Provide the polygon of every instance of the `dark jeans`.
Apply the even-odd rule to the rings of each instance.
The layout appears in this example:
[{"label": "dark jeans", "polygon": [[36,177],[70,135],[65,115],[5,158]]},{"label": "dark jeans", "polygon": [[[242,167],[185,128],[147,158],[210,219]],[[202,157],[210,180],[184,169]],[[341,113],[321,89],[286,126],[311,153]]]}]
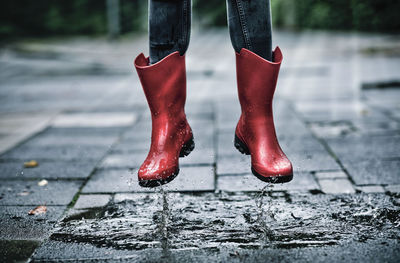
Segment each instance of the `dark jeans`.
[{"label": "dark jeans", "polygon": [[[171,53],[178,50],[182,56],[186,51],[189,45],[191,22],[191,0],[149,0],[149,26],[150,64],[156,63]],[[266,59],[271,61],[272,53],[271,20],[269,0],[226,0],[228,16],[228,23],[231,40],[234,50],[238,53],[243,47]]]}]

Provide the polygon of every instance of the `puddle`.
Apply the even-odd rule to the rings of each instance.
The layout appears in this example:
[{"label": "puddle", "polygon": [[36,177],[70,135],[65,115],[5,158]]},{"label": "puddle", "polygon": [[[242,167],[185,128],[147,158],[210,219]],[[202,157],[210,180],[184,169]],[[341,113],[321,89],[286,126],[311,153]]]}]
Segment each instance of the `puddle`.
[{"label": "puddle", "polygon": [[134,194],[128,199],[118,202],[111,203],[99,213],[88,213],[88,217],[83,219],[69,218],[62,222],[50,238],[53,240],[65,242],[87,243],[99,247],[112,248],[118,250],[145,250],[151,248],[161,248],[167,257],[170,250],[203,249],[217,252],[223,247],[238,249],[278,248],[287,249],[303,247],[316,247],[338,245],[349,240],[364,242],[377,238],[400,239],[400,210],[398,197],[381,194],[365,194],[334,196],[318,194],[289,195],[285,192],[271,192],[271,186],[268,185],[258,193],[170,193],[163,191],[146,194]]}]

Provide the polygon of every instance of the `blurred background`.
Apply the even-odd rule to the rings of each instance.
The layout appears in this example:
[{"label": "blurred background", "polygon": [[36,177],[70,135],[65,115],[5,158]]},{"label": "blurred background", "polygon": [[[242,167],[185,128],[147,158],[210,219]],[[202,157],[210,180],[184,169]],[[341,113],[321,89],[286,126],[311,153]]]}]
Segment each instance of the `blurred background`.
[{"label": "blurred background", "polygon": [[[114,29],[108,26],[107,14],[109,13],[109,19],[119,19],[118,31],[121,35],[135,32],[145,31],[147,26],[147,0],[72,0],[66,1],[44,0],[33,1],[25,0],[14,1],[10,0],[3,0],[0,12],[1,21],[0,30],[0,35],[3,41],[14,37],[41,36],[86,35],[103,35]],[[274,28],[287,28],[296,30],[307,29],[351,30],[379,32],[398,32],[400,28],[400,20],[397,15],[400,8],[400,1],[394,0],[305,0],[301,1],[291,0],[271,0]],[[226,27],[226,9],[224,0],[211,0],[205,1],[193,0],[194,24],[208,27],[213,26]],[[119,8],[115,15],[119,18],[113,18],[113,12],[109,9]]]}]

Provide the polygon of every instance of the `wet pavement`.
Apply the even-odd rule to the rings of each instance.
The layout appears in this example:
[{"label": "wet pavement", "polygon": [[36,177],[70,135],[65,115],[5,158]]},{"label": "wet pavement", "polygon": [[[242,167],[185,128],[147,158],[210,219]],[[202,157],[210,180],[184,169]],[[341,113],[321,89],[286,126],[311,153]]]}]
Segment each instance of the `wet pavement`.
[{"label": "wet pavement", "polygon": [[[137,53],[147,50],[145,36],[130,36],[115,42],[82,38],[21,42],[3,46],[0,55],[0,179],[0,260],[5,261],[105,261],[182,262],[186,261],[253,262],[346,262],[351,261],[374,262],[398,262],[400,255],[400,40],[400,36],[315,32],[276,32],[274,42],[282,47],[284,58],[274,105],[277,132],[283,149],[294,164],[295,176],[291,184],[267,185],[252,175],[248,156],[242,155],[233,147],[233,132],[240,113],[236,90],[234,56],[226,29],[194,32],[187,56],[188,84],[187,114],[194,133],[196,148],[188,157],[180,159],[181,169],[179,176],[169,184],[158,189],[140,188],[137,183],[136,171],[146,155],[150,139],[150,118],[138,79],[133,70],[132,60]],[[46,213],[32,215],[27,213],[39,205],[46,205]],[[26,168],[23,163],[32,160],[38,161],[38,167]]]}]

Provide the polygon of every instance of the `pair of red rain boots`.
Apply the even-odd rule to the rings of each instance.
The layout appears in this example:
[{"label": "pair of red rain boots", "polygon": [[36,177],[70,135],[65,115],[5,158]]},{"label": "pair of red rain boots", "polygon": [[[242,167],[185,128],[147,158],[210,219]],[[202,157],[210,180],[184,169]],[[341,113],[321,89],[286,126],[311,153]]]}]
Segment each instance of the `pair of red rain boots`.
[{"label": "pair of red rain boots", "polygon": [[[149,60],[141,53],[135,60],[135,65],[151,112],[152,122],[152,131],[150,151],[138,172],[139,184],[144,187],[153,187],[167,183],[174,179],[179,172],[179,158],[188,155],[194,148],[194,144],[192,131],[186,119],[184,108],[186,97],[186,82],[185,55],[181,56],[178,52],[174,52],[155,64],[149,66]],[[283,56],[278,46],[273,53],[273,62],[268,61],[246,49],[242,49],[240,53],[236,53],[237,78],[239,98],[242,112],[236,128],[234,145],[243,154],[251,155],[251,168],[254,175],[263,181],[274,183],[282,183],[290,181],[293,176],[292,165],[281,149],[277,140],[274,126],[272,110],[272,102],[281,63]]]}]

